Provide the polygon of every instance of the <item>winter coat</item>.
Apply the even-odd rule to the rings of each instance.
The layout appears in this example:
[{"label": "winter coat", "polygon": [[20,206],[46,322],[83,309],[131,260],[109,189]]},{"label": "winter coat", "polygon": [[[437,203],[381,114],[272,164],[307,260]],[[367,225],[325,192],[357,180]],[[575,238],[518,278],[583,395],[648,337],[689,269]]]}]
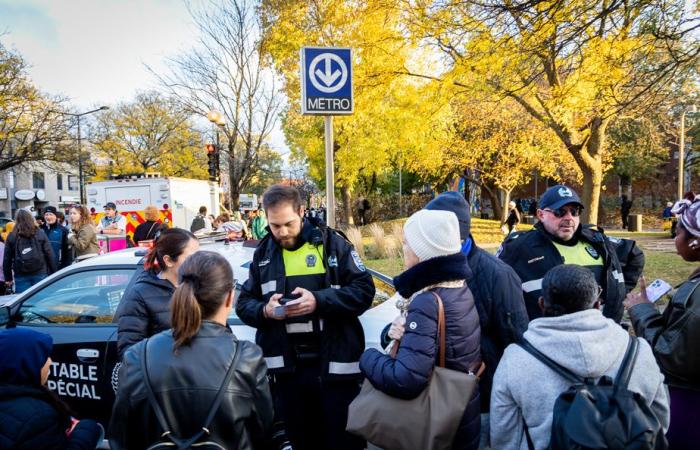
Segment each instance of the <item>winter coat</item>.
[{"label": "winter coat", "polygon": [[[635,286],[644,266],[644,255],[633,241],[608,237],[601,229],[590,226],[580,226],[576,233],[576,238],[590,245],[591,251],[603,258],[603,267],[604,275],[601,283],[604,315],[620,323],[623,312],[623,301],[627,293]],[[530,231],[512,233],[505,239],[497,254],[498,257],[512,267],[521,279],[527,311],[530,319],[541,317],[542,313],[538,304],[543,276],[552,268],[565,262],[552,241],[553,236],[546,231],[540,222]]]},{"label": "winter coat", "polygon": [[96,422],[89,420],[83,420],[75,427],[70,436],[66,436],[66,432],[71,426],[70,417],[59,411],[56,406],[56,400],[46,388],[36,386],[6,384],[0,384],[0,448],[18,450],[93,450],[101,438],[102,430]]},{"label": "winter coat", "polygon": [[523,297],[520,279],[512,268],[488,252],[478,247],[473,242],[468,252],[468,264],[474,275],[468,279],[468,286],[474,298],[479,316],[481,333],[481,354],[486,367],[479,383],[481,398],[481,412],[489,412],[492,381],[499,361],[506,347],[512,343],[519,341],[526,329],[529,321]]},{"label": "winter coat", "polygon": [[[515,343],[506,348],[495,375],[491,399],[490,428],[491,446],[493,450],[527,450],[528,446],[523,427],[523,418],[536,450],[545,449],[550,443],[553,407],[558,396],[570,387],[570,383]],[[544,317],[532,320],[523,337],[542,353],[581,377],[598,380],[602,375],[614,379],[621,364],[630,338],[629,334],[612,320],[605,317],[596,308],[555,317]],[[665,431],[669,424],[669,397],[663,378],[650,347],[645,341],[639,339],[639,351],[633,367],[628,389],[641,395],[659,420]]]},{"label": "winter coat", "polygon": [[159,424],[147,397],[144,374],[141,367],[144,346],[148,345],[146,355],[148,377],[156,398],[167,419],[173,435],[179,438],[190,438],[200,430],[233,359],[235,348],[240,346],[239,360],[221,403],[209,428],[211,433],[209,439],[230,448],[243,449],[263,448],[260,443],[268,439],[273,419],[273,406],[266,373],[266,368],[260,348],[250,342],[238,340],[227,326],[204,320],[199,331],[189,344],[178,348],[177,353],[173,352],[174,339],[171,330],[160,333],[131,347],[125,354],[119,374],[119,383],[110,426],[110,445],[112,449],[143,449],[155,443],[164,431]]},{"label": "winter coat", "polygon": [[358,317],[370,307],[376,291],[372,278],[351,243],[335,230],[326,227],[315,219],[305,219],[300,238],[305,242],[317,247],[325,269],[323,288],[312,292],[318,303],[313,315],[293,318],[297,321],[266,319],[262,310],[273,294],[286,292],[287,282],[282,249],[271,233],[259,242],[249,269],[249,277],[242,287],[236,306],[236,314],[246,325],[256,328],[256,343],[262,347],[270,372],[293,372],[296,364],[296,350],[287,330],[297,323],[308,324],[320,332],[320,353],[322,377],[330,379],[360,379],[359,358],[365,347],[364,333]]},{"label": "winter coat", "polygon": [[170,301],[175,288],[169,280],[159,278],[153,270],[146,270],[137,275],[137,279],[124,294],[115,313],[113,322],[118,323],[118,336],[117,347],[120,359],[129,347],[146,338],[171,328],[170,317]]},{"label": "winter coat", "polygon": [[69,236],[69,242],[74,248],[76,259],[89,255],[95,255],[99,254],[100,248],[97,239],[95,227],[91,224],[83,224],[78,231]]},{"label": "winter coat", "polygon": [[58,270],[59,270],[71,264],[73,259],[72,253],[68,239],[69,230],[57,222],[53,225],[45,224],[40,228],[46,233],[48,239],[51,244],[54,256],[54,262]]},{"label": "winter coat", "polygon": [[654,353],[668,384],[676,387],[700,391],[700,355],[697,346],[700,341],[700,289],[696,289],[700,283],[700,273],[696,272],[691,278],[680,286],[662,315],[653,304],[647,303],[633,306],[629,311],[636,335],[645,338],[652,347]]},{"label": "winter coat", "polygon": [[5,247],[3,262],[3,270],[6,281],[13,281],[13,273],[18,276],[44,274],[51,274],[57,270],[51,245],[45,233],[39,228],[32,238],[19,237],[23,241],[30,239],[35,241],[34,247],[41,251],[41,257],[42,265],[38,270],[32,273],[23,273],[20,268],[16,256],[16,247],[18,242],[18,234],[14,231],[8,235]]},{"label": "winter coat", "polygon": [[[479,315],[471,293],[464,280],[471,276],[466,256],[459,254],[434,258],[420,263],[394,278],[394,285],[403,298],[412,298],[407,308],[405,331],[395,359],[374,349],[365,350],[360,360],[360,367],[363,373],[376,389],[397,398],[412,399],[419,395],[428,385],[438,357],[439,345],[437,340],[438,326],[438,305],[431,291],[435,292],[441,297],[444,307],[446,331],[446,368],[468,373],[477,371],[481,363]],[[478,449],[480,433],[480,406],[479,391],[477,388],[468,404],[453,443],[453,449]]]}]

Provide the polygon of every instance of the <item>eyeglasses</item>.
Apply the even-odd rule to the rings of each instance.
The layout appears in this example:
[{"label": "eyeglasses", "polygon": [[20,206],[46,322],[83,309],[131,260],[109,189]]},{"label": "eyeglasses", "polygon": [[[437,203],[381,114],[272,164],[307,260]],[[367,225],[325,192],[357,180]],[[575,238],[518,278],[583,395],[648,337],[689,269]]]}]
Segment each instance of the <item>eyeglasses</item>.
[{"label": "eyeglasses", "polygon": [[556,209],[543,209],[546,211],[554,215],[555,217],[560,218],[564,217],[568,212],[574,217],[578,217],[583,209],[579,207],[570,207],[564,206]]}]

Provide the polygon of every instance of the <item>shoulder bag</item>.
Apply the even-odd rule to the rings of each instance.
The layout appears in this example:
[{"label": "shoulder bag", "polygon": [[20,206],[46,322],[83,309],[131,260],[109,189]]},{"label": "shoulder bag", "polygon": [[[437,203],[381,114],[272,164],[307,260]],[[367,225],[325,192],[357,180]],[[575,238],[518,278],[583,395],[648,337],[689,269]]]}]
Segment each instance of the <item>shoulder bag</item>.
[{"label": "shoulder bag", "polygon": [[[472,373],[466,373],[445,368],[445,342],[446,338],[444,309],[440,295],[431,291],[438,305],[438,323],[439,363],[435,366],[428,386],[418,397],[408,400],[394,398],[373,387],[369,380],[365,380],[360,392],[350,405],[348,416],[347,431],[357,434],[378,447],[394,450],[444,450],[451,449],[454,438],[468,403],[478,384],[478,376]],[[485,366],[482,362],[480,373]]]}]

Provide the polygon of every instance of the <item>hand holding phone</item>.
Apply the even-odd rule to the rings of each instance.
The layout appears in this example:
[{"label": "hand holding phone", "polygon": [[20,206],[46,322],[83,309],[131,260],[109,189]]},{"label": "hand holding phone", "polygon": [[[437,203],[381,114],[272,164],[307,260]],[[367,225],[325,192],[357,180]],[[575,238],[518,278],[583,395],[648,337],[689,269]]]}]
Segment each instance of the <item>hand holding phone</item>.
[{"label": "hand holding phone", "polygon": [[661,279],[656,279],[650,284],[646,287],[646,291],[647,297],[650,302],[656,302],[660,298],[666,294],[671,291],[672,287],[669,283]]},{"label": "hand holding phone", "polygon": [[275,307],[273,311],[273,316],[278,318],[285,317],[287,313],[287,307],[295,305],[301,303],[302,299],[280,298],[279,303],[280,305]]}]

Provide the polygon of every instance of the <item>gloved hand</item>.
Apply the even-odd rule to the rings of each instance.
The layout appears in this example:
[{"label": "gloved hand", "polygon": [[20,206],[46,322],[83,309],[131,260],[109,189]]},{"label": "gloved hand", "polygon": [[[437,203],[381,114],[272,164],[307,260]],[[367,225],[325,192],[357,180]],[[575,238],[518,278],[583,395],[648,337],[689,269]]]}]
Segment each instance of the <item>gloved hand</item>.
[{"label": "gloved hand", "polygon": [[388,333],[389,337],[396,340],[400,340],[403,336],[405,329],[405,317],[399,314],[392,323]]}]

